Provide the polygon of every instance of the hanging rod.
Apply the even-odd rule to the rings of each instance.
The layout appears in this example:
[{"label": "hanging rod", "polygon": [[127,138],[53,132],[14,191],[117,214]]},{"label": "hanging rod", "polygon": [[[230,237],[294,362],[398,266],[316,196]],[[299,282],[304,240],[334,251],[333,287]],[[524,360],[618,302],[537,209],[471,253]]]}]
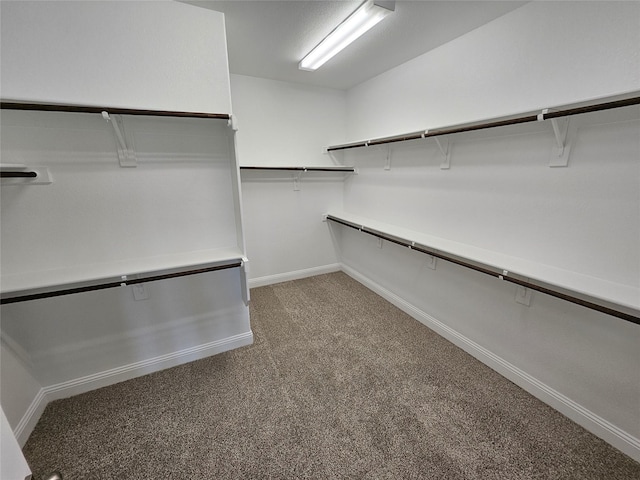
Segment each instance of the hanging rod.
[{"label": "hanging rod", "polygon": [[297,171],[321,171],[344,172],[355,172],[355,167],[330,167],[332,166],[324,167],[309,167],[287,166],[240,166],[240,170],[274,170]]},{"label": "hanging rod", "polygon": [[327,147],[328,152],[364,147],[381,145],[438,136],[492,128],[564,117],[636,105],[640,104],[640,97],[634,97],[626,99],[600,103],[579,107],[567,108],[551,112],[535,113],[520,116],[491,120],[486,122],[466,124],[435,129],[425,130],[410,133],[364,141]]},{"label": "hanging rod", "polygon": [[79,113],[93,113],[102,114],[103,111],[107,111],[111,114],[122,115],[135,115],[152,116],[177,117],[215,119],[223,119],[228,120],[231,118],[229,114],[221,114],[198,112],[168,111],[160,110],[151,110],[85,106],[73,105],[40,104],[34,103],[4,102],[0,102],[0,109],[36,111],[49,111]]},{"label": "hanging rod", "polygon": [[157,275],[142,278],[130,279],[123,279],[116,281],[81,287],[77,287],[41,293],[14,296],[0,299],[0,305],[40,299],[92,291],[107,289],[144,283],[205,273],[226,269],[241,267],[242,261],[235,261],[231,263],[173,273]]},{"label": "hanging rod", "polygon": [[0,178],[34,178],[38,176],[37,172],[33,171],[0,171]]},{"label": "hanging rod", "polygon": [[335,217],[331,215],[327,215],[326,219],[361,232],[396,244],[458,265],[509,282],[585,307],[612,316],[640,325],[640,317],[636,316],[611,308],[575,297],[528,281],[505,275],[503,271],[497,271],[485,266],[474,264],[454,256],[448,255],[442,252],[398,237],[392,236],[370,228]]}]

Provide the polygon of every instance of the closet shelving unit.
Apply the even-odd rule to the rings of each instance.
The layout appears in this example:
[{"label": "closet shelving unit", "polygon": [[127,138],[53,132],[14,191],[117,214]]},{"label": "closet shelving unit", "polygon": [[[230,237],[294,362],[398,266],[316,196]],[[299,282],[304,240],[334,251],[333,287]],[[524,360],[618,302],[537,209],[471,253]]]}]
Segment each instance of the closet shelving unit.
[{"label": "closet shelving unit", "polygon": [[336,165],[328,166],[295,166],[291,165],[287,166],[255,166],[240,166],[240,171],[245,173],[245,178],[247,179],[256,177],[261,180],[268,179],[282,179],[285,174],[290,174],[288,178],[293,180],[293,190],[296,191],[300,190],[300,182],[303,176],[308,173],[317,176],[326,176],[343,175],[343,178],[350,174],[357,174],[357,170],[353,167]]},{"label": "closet shelving unit", "polygon": [[322,172],[355,173],[355,168],[346,166],[271,166],[240,166],[240,171],[285,171],[308,172]]},{"label": "closet shelving unit", "polygon": [[554,120],[561,118],[636,105],[640,105],[640,95],[630,98],[578,106],[554,109],[554,112],[547,108],[541,111],[478,122],[423,130],[394,136],[377,138],[369,140],[330,146],[326,148],[327,152],[332,152],[364,147],[368,147],[441,136],[495,128],[519,124],[550,120],[554,126],[554,135],[559,136]]},{"label": "closet shelving unit", "polygon": [[[640,291],[637,287],[622,284],[538,263],[438,237],[343,211],[332,211],[325,215],[326,220],[390,242],[470,269],[539,292],[640,325]],[[458,125],[327,147],[327,151],[331,152],[389,144],[532,122],[537,122],[588,113],[640,105],[640,96],[615,100],[543,111],[473,123]],[[553,121],[553,130],[558,142],[562,138],[557,125]]]},{"label": "closet shelving unit", "polygon": [[[237,241],[237,246],[224,245],[219,248],[203,249],[124,259],[61,267],[57,268],[6,274],[2,272],[0,304],[5,304],[137,284],[240,267],[244,281],[243,297],[248,303],[249,295],[244,269],[246,260],[243,250],[239,213],[239,191],[236,187],[234,198]],[[116,115],[202,119],[224,121],[231,127],[231,116],[227,114],[214,114],[210,113],[146,110],[67,105],[2,102],[0,108],[4,110],[12,110],[98,114],[105,112]],[[37,172],[23,165],[7,165],[0,167],[2,179],[10,181],[11,188],[31,188],[28,181],[38,176]],[[235,153],[231,151],[232,162],[231,175],[238,175],[235,164]],[[16,184],[13,180],[28,180],[23,184]]]}]

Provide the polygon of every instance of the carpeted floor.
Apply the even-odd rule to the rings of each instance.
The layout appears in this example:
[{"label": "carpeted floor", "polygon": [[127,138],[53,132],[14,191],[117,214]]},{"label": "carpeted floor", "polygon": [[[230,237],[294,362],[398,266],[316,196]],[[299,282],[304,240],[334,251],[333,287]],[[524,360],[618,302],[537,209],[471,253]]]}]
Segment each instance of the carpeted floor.
[{"label": "carpeted floor", "polygon": [[640,465],[542,403],[340,272],[252,290],[251,316],[255,340],[254,345],[49,404],[23,450],[37,478],[58,469],[66,479],[218,479],[235,478],[502,479],[640,479]]}]

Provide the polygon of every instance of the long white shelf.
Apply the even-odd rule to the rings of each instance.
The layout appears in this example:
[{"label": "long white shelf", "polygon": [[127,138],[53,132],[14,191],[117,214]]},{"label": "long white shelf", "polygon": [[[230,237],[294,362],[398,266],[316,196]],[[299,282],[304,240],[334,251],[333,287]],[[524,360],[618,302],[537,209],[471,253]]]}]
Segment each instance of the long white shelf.
[{"label": "long white shelf", "polygon": [[15,301],[65,294],[131,284],[199,273],[225,268],[230,268],[242,265],[245,256],[239,248],[222,248],[217,249],[193,251],[160,256],[136,258],[113,262],[79,265],[59,269],[4,275],[0,276],[0,286],[2,303],[11,303]]},{"label": "long white shelf", "polygon": [[313,172],[332,172],[355,173],[355,168],[351,166],[295,166],[291,165],[287,166],[272,166],[242,165],[239,167],[241,171],[290,171]]},{"label": "long white shelf", "polygon": [[[538,290],[560,289],[552,291],[562,298],[574,294],[587,297],[591,299],[640,312],[640,288],[629,285],[616,283],[603,279],[508,255],[412,230],[341,211],[327,213],[327,218],[345,222],[351,227],[375,235],[399,240],[400,244],[410,245],[415,244],[416,249],[427,249],[426,253],[441,254],[445,257],[451,257],[468,261],[480,270],[484,268],[488,269],[487,273],[497,273],[507,280],[521,284],[532,282],[540,284]],[[631,314],[621,311],[621,317],[639,324],[638,313]]]}]

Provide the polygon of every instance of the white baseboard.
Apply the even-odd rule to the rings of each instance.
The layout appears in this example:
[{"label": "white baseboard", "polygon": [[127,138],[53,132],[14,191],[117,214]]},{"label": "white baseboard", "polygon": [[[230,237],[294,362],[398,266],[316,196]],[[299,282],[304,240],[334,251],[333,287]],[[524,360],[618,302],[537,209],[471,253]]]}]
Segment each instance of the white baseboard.
[{"label": "white baseboard", "polygon": [[248,283],[250,288],[254,288],[273,284],[315,276],[340,271],[343,267],[338,263],[332,264],[289,272],[265,276],[249,279]]},{"label": "white baseboard", "polygon": [[253,344],[253,333],[249,331],[244,333],[152,358],[52,385],[47,386],[41,389],[16,427],[14,433],[20,445],[24,446],[46,406],[50,401],[75,395],[151,373],[227,351],[248,345]]},{"label": "white baseboard", "polygon": [[27,409],[27,410],[19,422],[14,430],[14,434],[20,446],[23,447],[34,428],[44,411],[48,402],[43,388],[41,388]]},{"label": "white baseboard", "polygon": [[345,273],[375,292],[406,313],[459,347],[548,405],[635,460],[640,462],[640,440],[599,416],[510,363],[431,316],[349,266],[343,264],[342,269]]}]

